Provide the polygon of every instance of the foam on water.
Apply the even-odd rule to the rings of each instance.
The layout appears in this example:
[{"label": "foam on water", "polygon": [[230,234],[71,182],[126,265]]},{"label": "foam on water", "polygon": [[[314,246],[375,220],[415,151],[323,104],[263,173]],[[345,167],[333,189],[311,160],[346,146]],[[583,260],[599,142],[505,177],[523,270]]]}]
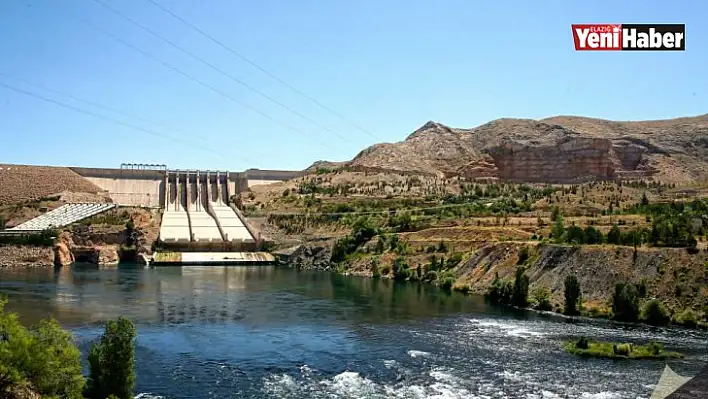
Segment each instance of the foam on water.
[{"label": "foam on water", "polygon": [[546,334],[536,331],[534,331],[526,327],[511,321],[500,322],[495,320],[485,319],[477,320],[479,319],[471,319],[470,321],[473,325],[481,327],[484,331],[493,333],[498,332],[514,337],[524,338],[529,337],[540,337]]},{"label": "foam on water", "polygon": [[383,360],[383,362],[384,366],[388,369],[391,369],[396,366],[397,362],[394,360]]},{"label": "foam on water", "polygon": [[431,355],[429,354],[431,353],[422,351],[416,350],[408,350],[407,352],[409,356],[414,358],[419,357],[425,357]]},{"label": "foam on water", "polygon": [[[555,385],[551,388],[537,383],[531,375],[514,372],[506,372],[498,373],[502,380],[489,379],[475,375],[458,376],[453,369],[436,366],[426,373],[414,373],[409,380],[391,382],[378,382],[355,371],[345,371],[328,378],[321,376],[306,365],[301,367],[301,375],[273,374],[264,379],[262,392],[266,395],[283,398],[321,397],[326,398],[433,398],[448,399],[459,398],[482,399],[496,399],[516,397],[524,397],[528,399],[558,399],[562,398],[585,399],[617,399],[625,397],[624,393],[607,391],[598,393],[582,392],[573,392],[563,385]],[[402,369],[399,363],[388,363],[393,367]]]}]

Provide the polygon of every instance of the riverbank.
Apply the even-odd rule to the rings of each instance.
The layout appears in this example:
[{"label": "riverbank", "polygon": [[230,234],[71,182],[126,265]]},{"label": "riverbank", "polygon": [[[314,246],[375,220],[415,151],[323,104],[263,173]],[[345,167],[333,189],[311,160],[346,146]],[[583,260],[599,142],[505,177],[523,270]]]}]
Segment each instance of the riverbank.
[{"label": "riverbank", "polygon": [[[46,239],[39,240],[23,239],[31,243],[13,243],[18,238],[6,237],[7,244],[0,241],[0,267],[37,267],[68,266],[75,262],[90,263],[102,265],[116,265],[120,262],[135,262],[141,254],[151,254],[158,236],[161,217],[159,211],[140,208],[119,208],[97,215],[72,225],[52,232]],[[20,214],[20,211],[15,211],[12,215]],[[38,236],[48,232],[37,232]],[[21,206],[18,210],[25,210]]]},{"label": "riverbank", "polygon": [[685,359],[666,362],[680,376],[693,377],[707,362],[706,332],[679,328],[652,328],[639,325],[628,328],[621,324],[582,318],[570,322],[565,318],[492,306],[477,296],[443,292],[430,284],[406,283],[273,266],[148,268],[125,264],[112,269],[80,264],[67,269],[0,269],[0,291],[10,296],[8,304],[28,326],[51,315],[72,332],[84,355],[101,333],[102,321],[124,315],[134,321],[138,335],[136,355],[136,395],[145,398],[168,397],[203,397],[208,390],[214,398],[231,396],[292,398],[339,397],[389,398],[394,397],[560,397],[572,399],[590,398],[649,397],[666,364],[660,361],[611,361],[585,359],[567,354],[561,346],[567,339],[584,335],[593,340],[619,342],[659,342],[668,350],[686,353]]},{"label": "riverbank", "polygon": [[[380,238],[375,237],[361,247],[365,249],[339,263],[330,262],[334,242],[312,242],[284,252],[281,258],[304,269],[329,270],[344,274],[426,282],[442,288],[471,294],[486,295],[496,278],[512,282],[517,268],[523,268],[529,278],[528,308],[564,313],[564,286],[566,277],[573,276],[579,281],[581,292],[579,310],[581,315],[594,318],[613,318],[612,300],[617,282],[625,282],[635,287],[637,292],[637,312],[641,312],[650,299],[659,300],[666,310],[666,322],[692,327],[705,327],[705,310],[708,305],[704,286],[708,278],[708,254],[704,251],[690,251],[680,248],[636,248],[621,246],[597,245],[572,246],[533,242],[520,242],[478,243],[476,250],[453,251],[455,243],[442,240],[432,251],[429,246],[419,250],[396,251],[384,244],[384,251],[376,251]],[[638,313],[635,321],[643,321]]]}]

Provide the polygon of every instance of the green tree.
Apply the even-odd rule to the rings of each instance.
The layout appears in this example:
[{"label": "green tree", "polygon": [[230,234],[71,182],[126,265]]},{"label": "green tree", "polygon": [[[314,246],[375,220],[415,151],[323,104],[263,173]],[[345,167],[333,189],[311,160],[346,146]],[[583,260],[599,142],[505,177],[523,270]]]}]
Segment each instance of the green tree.
[{"label": "green tree", "polygon": [[565,241],[572,244],[583,244],[586,242],[585,233],[583,229],[575,225],[571,225],[567,230],[566,228],[565,237]]},{"label": "green tree", "polygon": [[493,304],[507,305],[511,303],[512,297],[514,290],[513,282],[505,279],[503,280],[499,278],[498,274],[495,274],[495,277],[485,296],[488,301]]},{"label": "green tree", "polygon": [[378,259],[374,259],[372,262],[371,266],[372,276],[374,278],[379,278],[382,276],[381,275],[378,264]]},{"label": "green tree", "polygon": [[539,287],[534,290],[532,295],[534,299],[536,309],[543,311],[548,311],[552,309],[550,300],[551,294],[547,288],[543,287]]},{"label": "green tree", "polygon": [[586,244],[598,244],[602,243],[603,239],[603,235],[599,230],[592,226],[587,226],[584,231],[585,241]]},{"label": "green tree", "polygon": [[563,221],[563,217],[559,213],[556,217],[553,224],[552,231],[552,235],[555,242],[559,243],[563,242],[565,230]]},{"label": "green tree", "polygon": [[649,324],[656,325],[664,325],[668,324],[670,320],[670,316],[667,310],[661,301],[657,299],[652,299],[646,303],[642,310],[641,317],[642,320]]},{"label": "green tree", "polygon": [[125,228],[126,240],[126,245],[130,246],[134,245],[135,237],[135,227],[134,223],[132,219],[130,219],[126,224]]},{"label": "green tree", "polygon": [[377,241],[374,251],[379,254],[384,252],[385,250],[385,239],[383,235],[380,235]]},{"label": "green tree", "polygon": [[564,285],[564,313],[568,315],[574,315],[578,314],[578,305],[580,301],[582,293],[580,284],[576,276],[570,275],[565,278]]},{"label": "green tree", "polygon": [[394,278],[397,280],[403,281],[411,277],[411,272],[408,265],[403,257],[399,257],[393,261],[392,269],[394,274]]},{"label": "green tree", "polygon": [[14,397],[13,392],[27,388],[43,397],[81,398],[84,385],[84,380],[82,375],[80,351],[74,344],[72,335],[62,329],[55,320],[43,320],[37,327],[30,330],[21,325],[16,314],[4,312],[5,299],[0,297],[0,397]]},{"label": "green tree", "polygon": [[528,260],[529,256],[529,247],[527,246],[523,246],[519,251],[519,256],[517,261],[517,265],[521,265],[525,263]]},{"label": "green tree", "polygon": [[89,369],[88,389],[87,393],[90,398],[99,399],[114,395],[120,399],[128,399],[133,398],[133,391],[135,380],[135,327],[128,319],[121,317],[116,321],[107,321],[104,333],[96,344],[91,347],[88,355]]},{"label": "green tree", "polygon": [[526,307],[528,304],[529,278],[525,273],[525,268],[521,267],[517,267],[515,277],[512,298],[512,305],[519,307]]},{"label": "green tree", "polygon": [[642,207],[647,206],[649,205],[649,201],[645,191],[643,194],[640,203]]},{"label": "green tree", "polygon": [[612,244],[619,245],[621,242],[622,235],[620,230],[618,226],[615,224],[608,233],[607,236],[607,243]]},{"label": "green tree", "polygon": [[635,322],[639,316],[639,297],[638,292],[634,284],[630,284],[621,282],[615,284],[615,290],[612,299],[612,308],[615,320]]},{"label": "green tree", "polygon": [[397,232],[403,232],[415,230],[413,221],[409,213],[400,213],[402,214],[392,216],[389,218],[388,225],[393,228]]}]

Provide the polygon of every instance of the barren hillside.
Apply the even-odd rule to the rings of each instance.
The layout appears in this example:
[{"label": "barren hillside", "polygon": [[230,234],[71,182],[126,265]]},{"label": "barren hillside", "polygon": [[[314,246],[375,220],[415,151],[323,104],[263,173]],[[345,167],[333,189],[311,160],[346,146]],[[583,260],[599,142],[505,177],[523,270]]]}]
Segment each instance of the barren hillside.
[{"label": "barren hillside", "polygon": [[98,193],[100,189],[68,168],[58,167],[15,165],[0,164],[0,205],[20,202],[55,195],[65,191],[77,193]]},{"label": "barren hillside", "polygon": [[471,129],[452,128],[436,122],[428,122],[401,142],[377,144],[362,151],[346,165],[355,170],[368,171],[390,171],[413,174],[425,174],[441,176],[464,176],[468,178],[487,178],[513,181],[571,183],[589,180],[611,180],[649,178],[670,182],[687,182],[708,177],[708,114],[700,116],[666,120],[621,122],[570,116],[558,116],[537,121],[526,119],[499,119]]}]

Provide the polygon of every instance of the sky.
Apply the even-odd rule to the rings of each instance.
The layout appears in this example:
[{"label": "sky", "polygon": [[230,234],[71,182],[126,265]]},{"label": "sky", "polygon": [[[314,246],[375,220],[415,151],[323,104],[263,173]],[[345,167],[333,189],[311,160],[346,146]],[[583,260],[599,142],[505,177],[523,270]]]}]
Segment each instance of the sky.
[{"label": "sky", "polygon": [[[659,119],[708,113],[708,3],[703,1],[610,1],[332,0],[152,0],[209,36],[202,35],[148,0],[0,0],[0,163],[102,167],[119,167],[121,163],[167,164],[168,168],[225,170],[266,169],[303,169],[316,160],[348,160],[373,143],[400,141],[429,120],[467,129],[503,117],[539,119],[556,115],[578,115],[619,120]],[[575,52],[570,25],[574,23],[686,23],[686,52]]]}]

